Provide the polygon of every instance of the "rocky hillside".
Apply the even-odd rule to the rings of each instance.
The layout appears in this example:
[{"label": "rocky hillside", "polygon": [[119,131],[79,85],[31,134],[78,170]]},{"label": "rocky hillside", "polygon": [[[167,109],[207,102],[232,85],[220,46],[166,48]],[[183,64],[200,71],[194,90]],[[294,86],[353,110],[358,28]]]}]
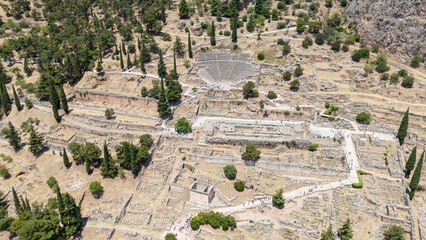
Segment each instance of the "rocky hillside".
[{"label": "rocky hillside", "polygon": [[426,54],[426,20],[425,16],[426,12],[426,2],[422,0],[409,0],[405,1],[387,0],[355,0],[350,2],[346,12],[349,18],[355,22],[358,30],[368,41],[377,43],[384,47],[390,51],[396,51],[402,54],[411,56],[416,55],[420,55],[424,57]]}]

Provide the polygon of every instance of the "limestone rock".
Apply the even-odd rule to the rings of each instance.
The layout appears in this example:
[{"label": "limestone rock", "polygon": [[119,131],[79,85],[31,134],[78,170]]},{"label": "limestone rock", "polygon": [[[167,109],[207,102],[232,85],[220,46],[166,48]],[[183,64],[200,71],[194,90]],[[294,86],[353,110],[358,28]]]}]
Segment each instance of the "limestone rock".
[{"label": "limestone rock", "polygon": [[203,29],[200,24],[201,23],[196,23],[192,30],[194,34],[194,35],[199,36],[201,36],[203,33]]},{"label": "limestone rock", "polygon": [[177,28],[180,30],[184,29],[186,25],[186,22],[182,21],[179,21],[177,25]]},{"label": "limestone rock", "polygon": [[288,37],[284,37],[281,39],[285,42],[283,43],[289,43],[290,42],[290,38]]}]

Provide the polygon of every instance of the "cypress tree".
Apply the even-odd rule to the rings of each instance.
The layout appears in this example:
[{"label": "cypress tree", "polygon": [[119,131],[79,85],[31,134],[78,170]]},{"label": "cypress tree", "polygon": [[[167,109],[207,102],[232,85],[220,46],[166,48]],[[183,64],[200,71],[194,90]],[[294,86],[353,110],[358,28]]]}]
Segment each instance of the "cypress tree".
[{"label": "cypress tree", "polygon": [[52,110],[54,115],[54,117],[57,123],[60,123],[61,121],[61,119],[59,115],[58,110],[55,106],[52,106]]},{"label": "cypress tree", "polygon": [[28,211],[29,212],[31,212],[31,207],[29,203],[27,196],[25,200]]},{"label": "cypress tree", "polygon": [[37,133],[32,125],[31,125],[30,130],[30,134],[29,141],[28,143],[30,152],[34,154],[35,155],[39,154],[43,149],[43,136],[39,133]]},{"label": "cypress tree", "polygon": [[405,178],[409,178],[411,171],[414,169],[416,161],[416,151],[417,147],[415,146],[412,151],[406,163],[405,168],[406,172],[405,173]]},{"label": "cypress tree", "polygon": [[12,85],[14,98],[15,104],[19,112],[20,111],[22,110],[22,106],[19,99],[15,89],[14,86],[15,85]]},{"label": "cypress tree", "polygon": [[157,65],[158,69],[158,74],[161,79],[165,77],[167,74],[167,72],[165,64],[163,60],[162,51],[160,50],[159,56],[159,60]]},{"label": "cypress tree", "polygon": [[22,204],[21,209],[22,207],[22,211],[27,212],[28,212],[28,207],[25,201],[22,196],[23,195],[19,196],[21,204]]},{"label": "cypress tree", "polygon": [[192,45],[191,40],[190,31],[188,31],[188,50],[189,58],[193,58]]},{"label": "cypress tree", "polygon": [[411,200],[414,196],[415,191],[417,188],[420,181],[422,169],[424,158],[424,150],[420,158],[420,159],[417,164],[416,168],[413,174],[413,176],[410,182],[409,186],[411,190],[410,194],[410,198]]},{"label": "cypress tree", "polygon": [[127,69],[130,69],[132,65],[131,61],[130,60],[130,52],[127,56]]},{"label": "cypress tree", "polygon": [[62,153],[63,157],[63,162],[65,167],[68,168],[71,166],[70,161],[69,163],[69,159],[66,152],[65,147],[63,150],[63,155]]},{"label": "cypress tree", "polygon": [[141,58],[144,63],[147,63],[151,61],[151,57],[148,49],[145,44],[146,43],[142,43]]},{"label": "cypress tree", "polygon": [[91,174],[91,170],[89,158],[88,160],[86,157],[85,162],[86,172],[89,174]]},{"label": "cypress tree", "polygon": [[6,116],[9,115],[10,112],[12,107],[11,106],[11,101],[5,85],[5,79],[0,76],[0,94],[1,104],[3,111],[6,115]]},{"label": "cypress tree", "polygon": [[120,56],[119,54],[120,60],[120,66],[123,71],[124,67],[122,52],[122,50],[120,47]]},{"label": "cypress tree", "polygon": [[407,133],[409,118],[409,107],[403,117],[402,121],[401,121],[397,136],[399,140],[400,145],[402,145],[404,142],[406,135],[407,137]]},{"label": "cypress tree", "polygon": [[[173,69],[170,73],[170,75],[173,79],[177,80],[178,78],[176,63],[176,59],[175,52],[173,54]],[[166,84],[167,86],[167,81]]]},{"label": "cypress tree", "polygon": [[128,55],[127,54],[125,46],[124,41],[122,41],[122,47],[121,47],[124,54],[124,55]]},{"label": "cypress tree", "polygon": [[63,216],[63,215],[65,208],[63,201],[62,196],[60,189],[58,185],[56,185],[57,200],[58,204],[58,209],[62,220]]},{"label": "cypress tree", "polygon": [[166,20],[165,7],[163,3],[161,6],[161,20],[164,26],[166,24]]},{"label": "cypress tree", "polygon": [[59,98],[57,92],[55,88],[54,82],[52,78],[51,77],[48,81],[49,87],[49,100],[52,106],[52,108],[55,107],[57,109],[61,108],[60,107],[60,103]]},{"label": "cypress tree", "polygon": [[29,69],[28,62],[28,58],[25,58],[24,61],[24,71],[27,75],[28,77],[31,76],[32,72],[30,67]]},{"label": "cypress tree", "polygon": [[171,111],[169,103],[166,98],[165,91],[164,87],[163,78],[161,78],[161,88],[158,103],[158,112],[161,117],[163,117],[171,113]]},{"label": "cypress tree", "polygon": [[215,32],[214,20],[212,20],[212,25],[211,29],[210,42],[212,46],[215,46],[216,45]]},{"label": "cypress tree", "polygon": [[237,41],[237,22],[236,18],[231,18],[231,22],[232,34],[232,42],[236,43]]},{"label": "cypress tree", "polygon": [[145,64],[142,57],[142,52],[140,55],[140,65],[141,71],[142,73],[146,73]]},{"label": "cypress tree", "polygon": [[135,147],[131,142],[130,149],[131,164],[131,168],[132,174],[136,177],[138,173],[138,168],[137,164],[136,155]]},{"label": "cypress tree", "polygon": [[67,115],[69,113],[69,111],[66,95],[64,91],[63,85],[64,84],[60,85],[60,98],[63,110],[64,110]]},{"label": "cypress tree", "polygon": [[19,215],[22,210],[23,210],[19,199],[15,190],[13,186],[12,188],[13,200],[14,201],[15,209],[16,213]]},{"label": "cypress tree", "polygon": [[101,167],[101,175],[105,177],[109,176],[109,170],[110,172],[109,166],[110,166],[109,162],[110,158],[108,150],[106,143],[106,141],[104,141],[103,152],[104,150],[104,158]]},{"label": "cypress tree", "polygon": [[141,50],[140,39],[138,36],[137,42],[137,46],[138,50]]},{"label": "cypress tree", "polygon": [[15,148],[16,150],[21,144],[21,140],[20,136],[19,136],[17,131],[11,122],[9,120],[8,126],[9,124],[9,137],[8,135],[9,141],[9,145]]}]

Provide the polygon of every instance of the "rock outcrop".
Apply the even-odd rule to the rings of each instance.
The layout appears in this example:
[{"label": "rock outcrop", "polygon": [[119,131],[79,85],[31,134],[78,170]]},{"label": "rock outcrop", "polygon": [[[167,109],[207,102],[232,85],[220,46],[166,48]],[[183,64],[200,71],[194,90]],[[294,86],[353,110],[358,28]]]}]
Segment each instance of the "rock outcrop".
[{"label": "rock outcrop", "polygon": [[426,27],[426,1],[422,0],[408,0],[404,1],[388,0],[355,0],[350,2],[346,10],[349,20],[353,20],[359,33],[370,42],[379,44],[383,47],[392,52],[398,52],[401,54],[411,56],[415,55],[426,56]]}]

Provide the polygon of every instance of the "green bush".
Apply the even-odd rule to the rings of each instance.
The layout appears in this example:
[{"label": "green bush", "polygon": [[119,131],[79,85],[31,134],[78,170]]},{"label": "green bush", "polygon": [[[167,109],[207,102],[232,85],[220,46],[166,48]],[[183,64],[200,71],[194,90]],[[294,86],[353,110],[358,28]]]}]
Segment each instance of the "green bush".
[{"label": "green bush", "polygon": [[265,57],[264,53],[260,52],[260,54],[259,52],[257,56],[258,60],[264,60],[265,58]]},{"label": "green bush", "polygon": [[309,145],[309,151],[316,151],[318,147],[318,144],[311,144],[313,145]]},{"label": "green bush", "polygon": [[190,133],[192,130],[191,124],[189,122],[185,117],[183,117],[179,119],[175,125],[175,128],[176,132],[181,133]]},{"label": "green bush", "polygon": [[245,184],[243,181],[236,181],[235,183],[234,181],[234,186],[235,190],[239,191],[240,192],[244,190]]},{"label": "green bush", "polygon": [[273,91],[268,91],[267,97],[270,99],[276,99],[277,98],[277,94]]},{"label": "green bush", "polygon": [[0,175],[3,179],[7,179],[11,177],[9,176],[11,176],[9,172],[6,168],[2,168],[1,170],[0,168]]},{"label": "green bush", "polygon": [[411,59],[410,66],[414,68],[418,68],[420,65],[420,63],[424,60],[419,56],[415,56]]},{"label": "green bush", "polygon": [[371,121],[371,114],[368,112],[362,112],[358,114],[357,115],[356,120],[358,123],[369,124]]},{"label": "green bush", "polygon": [[286,28],[286,23],[284,22],[278,22],[277,25],[277,29],[282,29]]},{"label": "green bush", "polygon": [[399,74],[397,73],[392,73],[390,76],[390,84],[397,84],[399,81]]},{"label": "green bush", "polygon": [[89,187],[89,191],[94,195],[99,195],[103,192],[103,188],[100,182],[98,181],[93,181],[95,182],[91,182]]},{"label": "green bush", "polygon": [[259,159],[260,155],[260,150],[259,150],[252,144],[248,144],[246,147],[245,152],[241,153],[242,159],[247,160],[255,160]]},{"label": "green bush", "polygon": [[407,70],[403,69],[400,69],[398,72],[398,73],[400,77],[404,77],[408,76],[408,74]]},{"label": "green bush", "polygon": [[342,46],[341,49],[343,52],[348,52],[349,50],[348,44],[347,46],[346,44]]},{"label": "green bush", "polygon": [[390,75],[388,74],[390,73],[383,73],[380,79],[381,80],[389,80]]},{"label": "green bush", "polygon": [[51,176],[50,176],[46,183],[47,183],[48,186],[52,189],[57,183],[57,181],[55,177]]},{"label": "green bush", "polygon": [[231,32],[229,31],[225,31],[224,34],[226,36],[230,36],[231,34]]},{"label": "green bush", "polygon": [[277,207],[278,208],[283,208],[285,203],[285,200],[282,195],[283,193],[283,188],[282,190],[281,188],[277,190],[275,195],[273,195],[272,199],[273,205]]},{"label": "green bush", "polygon": [[175,240],[176,239],[176,235],[171,233],[167,233],[165,237],[165,240]]},{"label": "green bush", "polygon": [[231,216],[225,216],[221,213],[211,211],[209,212],[201,212],[190,220],[190,225],[193,230],[197,230],[200,226],[200,225],[207,224],[211,225],[215,229],[220,227],[221,226],[222,226],[222,230],[226,231],[230,228],[232,230],[233,230],[237,227],[235,219]]},{"label": "green bush", "polygon": [[412,88],[414,83],[414,77],[410,76],[406,76],[403,80],[401,84],[402,87],[407,88]]},{"label": "green bush", "polygon": [[362,180],[361,175],[367,175],[368,173],[361,170],[357,170],[357,173],[359,181],[358,183],[353,183],[352,186],[354,188],[361,188],[363,187],[363,183]]},{"label": "green bush", "polygon": [[234,179],[235,179],[236,175],[237,175],[237,171],[234,165],[228,165],[223,168],[224,169],[224,173],[227,178],[231,180]]}]

